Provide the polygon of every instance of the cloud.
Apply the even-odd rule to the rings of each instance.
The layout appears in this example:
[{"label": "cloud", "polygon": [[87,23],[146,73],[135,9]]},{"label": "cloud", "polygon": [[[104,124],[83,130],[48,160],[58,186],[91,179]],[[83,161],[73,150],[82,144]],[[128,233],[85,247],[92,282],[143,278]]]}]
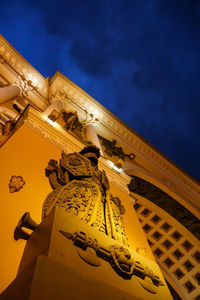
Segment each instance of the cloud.
[{"label": "cloud", "polygon": [[85,0],[61,1],[21,0],[9,1],[9,9],[6,1],[2,0],[0,4],[0,17],[5,38],[10,37],[10,42],[39,71],[45,76],[52,75],[58,69],[68,77],[141,134],[162,151],[167,154],[179,164],[191,171],[194,176],[200,178],[197,164],[200,142],[197,138],[200,127],[199,115],[200,107],[200,87],[199,83],[200,73],[200,5],[198,0],[114,0]]}]

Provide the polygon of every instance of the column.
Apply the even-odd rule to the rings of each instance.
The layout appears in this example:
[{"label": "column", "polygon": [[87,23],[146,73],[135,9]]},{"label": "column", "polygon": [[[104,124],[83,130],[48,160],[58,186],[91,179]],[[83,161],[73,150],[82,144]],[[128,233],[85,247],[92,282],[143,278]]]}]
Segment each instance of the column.
[{"label": "column", "polygon": [[56,121],[58,118],[60,114],[63,107],[63,102],[60,100],[56,100],[54,101],[45,109],[43,113],[48,116],[48,118],[52,120],[52,121]]},{"label": "column", "polygon": [[12,84],[12,85],[0,88],[0,104],[4,103],[5,102],[13,99],[22,94],[22,89],[19,85],[15,84]]},{"label": "column", "polygon": [[86,140],[89,142],[93,143],[95,145],[100,148],[101,153],[102,152],[99,140],[97,135],[96,132],[94,125],[90,123],[87,123],[84,128]]},{"label": "column", "polygon": [[9,86],[4,87],[0,88],[0,104],[13,99],[17,97],[18,96],[22,96],[26,97],[27,96],[29,91],[33,90],[33,88],[31,85],[31,81],[27,81],[24,76],[18,76],[18,77],[15,83]]},{"label": "column", "polygon": [[100,153],[103,154],[99,140],[99,139],[96,132],[95,127],[99,122],[99,121],[96,117],[95,119],[93,114],[88,114],[87,110],[86,112],[86,118],[84,122],[83,121],[84,127],[84,133],[86,140],[86,141],[90,142],[99,148],[100,148]]}]

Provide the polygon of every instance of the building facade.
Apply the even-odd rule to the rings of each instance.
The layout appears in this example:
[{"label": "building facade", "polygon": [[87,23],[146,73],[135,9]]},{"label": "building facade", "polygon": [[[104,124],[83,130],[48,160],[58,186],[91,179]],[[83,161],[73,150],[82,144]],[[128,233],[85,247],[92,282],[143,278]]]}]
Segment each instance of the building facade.
[{"label": "building facade", "polygon": [[[61,151],[68,153],[79,152],[84,146],[94,144],[100,148],[101,156],[99,160],[99,169],[105,170],[115,196],[123,199],[128,221],[124,220],[130,246],[135,252],[158,265],[169,287],[174,299],[200,299],[200,187],[198,183],[135,132],[62,74],[58,72],[51,78],[45,78],[34,69],[4,38],[0,35],[0,118],[1,134],[0,139],[2,163],[2,177],[1,181],[3,194],[1,215],[3,248],[1,253],[3,275],[1,281],[1,292],[15,278],[25,244],[23,240],[15,241],[13,237],[14,230],[22,214],[26,211],[30,211],[36,222],[40,224],[41,207],[44,200],[50,191],[49,183],[42,172],[46,168],[50,158],[59,160]],[[156,296],[143,296],[152,299],[158,296],[159,291]]]}]

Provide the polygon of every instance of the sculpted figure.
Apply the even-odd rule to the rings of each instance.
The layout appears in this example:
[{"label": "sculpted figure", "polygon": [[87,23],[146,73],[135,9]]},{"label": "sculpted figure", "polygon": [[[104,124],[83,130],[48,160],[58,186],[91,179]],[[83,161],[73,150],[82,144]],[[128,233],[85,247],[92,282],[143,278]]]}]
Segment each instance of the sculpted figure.
[{"label": "sculpted figure", "polygon": [[46,169],[46,175],[49,179],[50,184],[53,190],[46,198],[43,205],[43,218],[45,218],[47,214],[49,214],[53,207],[62,207],[68,213],[77,216],[86,223],[91,226],[126,245],[128,245],[126,234],[124,228],[122,216],[124,212],[124,208],[121,204],[120,199],[112,197],[108,180],[105,171],[100,171],[98,168],[98,160],[100,156],[100,150],[96,146],[92,145],[84,148],[78,154],[77,152],[69,154],[62,153],[60,163],[54,160],[50,160],[47,168]]}]

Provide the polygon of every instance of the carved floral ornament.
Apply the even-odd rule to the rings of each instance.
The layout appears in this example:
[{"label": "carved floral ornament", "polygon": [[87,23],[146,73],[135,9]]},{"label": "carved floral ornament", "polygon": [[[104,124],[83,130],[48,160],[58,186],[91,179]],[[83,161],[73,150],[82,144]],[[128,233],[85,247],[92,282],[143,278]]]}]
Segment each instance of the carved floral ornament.
[{"label": "carved floral ornament", "polygon": [[53,94],[52,95],[52,101],[59,100],[63,101],[63,102],[67,101],[67,103],[71,102],[71,98],[70,100],[65,92],[62,92],[58,90],[55,90],[57,91]]},{"label": "carved floral ornament", "polygon": [[21,76],[18,76],[16,81],[15,84],[16,85],[20,88],[21,92],[21,95],[25,97],[28,95],[28,92],[33,90],[32,81],[30,80],[26,80],[25,76],[23,75],[19,75]]},{"label": "carved floral ornament", "polygon": [[22,176],[17,176],[13,175],[10,180],[9,185],[9,189],[10,193],[18,192],[21,188],[22,189],[25,184],[25,181],[24,181]]}]

